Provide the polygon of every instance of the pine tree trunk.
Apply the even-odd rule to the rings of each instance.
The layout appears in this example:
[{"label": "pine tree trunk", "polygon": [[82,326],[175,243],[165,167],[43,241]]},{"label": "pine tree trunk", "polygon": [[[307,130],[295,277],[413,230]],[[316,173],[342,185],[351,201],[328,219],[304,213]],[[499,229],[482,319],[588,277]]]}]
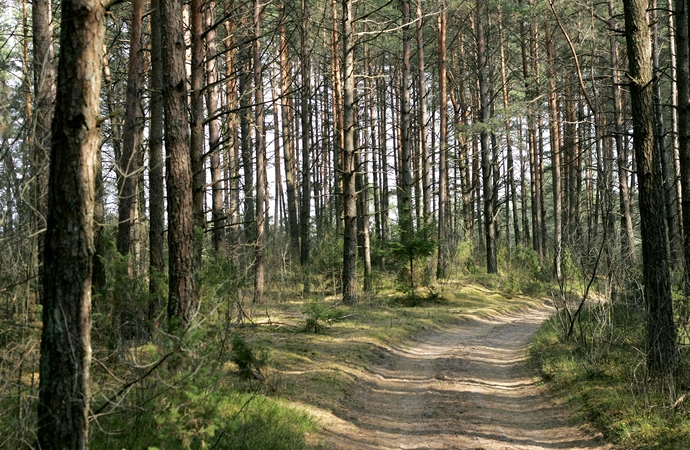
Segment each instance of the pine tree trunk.
[{"label": "pine tree trunk", "polygon": [[426,81],[424,51],[423,28],[423,13],[420,0],[416,4],[416,24],[418,75],[418,95],[419,101],[418,124],[420,140],[421,156],[421,170],[423,217],[425,225],[431,223],[433,219],[431,195],[431,173],[428,128],[429,120],[428,115]]},{"label": "pine tree trunk", "polygon": [[400,165],[399,169],[401,183],[400,187],[401,199],[399,206],[399,215],[403,241],[409,239],[413,232],[412,189],[412,152],[410,86],[411,69],[410,64],[411,53],[410,48],[410,11],[409,0],[401,0],[403,27],[402,26],[403,52],[401,81],[400,140],[401,144]]},{"label": "pine tree trunk", "polygon": [[[619,200],[621,215],[621,250],[623,261],[635,261],[634,234],[627,171],[628,152],[625,145],[624,134],[625,133],[622,112],[622,102],[620,90],[620,82],[616,33],[610,31],[609,42],[611,57],[612,94],[613,100],[615,131],[615,139],[617,154],[619,189]],[[610,18],[609,26],[610,30],[616,29],[613,1],[609,1],[608,6]]]},{"label": "pine tree trunk", "polygon": [[264,285],[264,261],[266,202],[265,196],[267,180],[266,163],[265,131],[264,126],[264,105],[263,78],[260,43],[261,29],[261,16],[262,6],[260,0],[254,0],[254,11],[253,15],[254,25],[253,60],[255,115],[256,174],[257,179],[256,192],[256,225],[254,250],[254,295],[253,302],[258,304],[263,303]]},{"label": "pine tree trunk", "polygon": [[[512,206],[512,212],[515,246],[521,245],[522,239],[520,232],[514,168],[513,152],[512,145],[510,117],[506,113],[504,124],[506,135],[506,162],[507,166],[506,170],[507,184],[509,201]],[[498,9],[499,16],[498,25],[500,48],[501,79],[502,85],[503,107],[507,112],[509,107],[509,85],[507,79],[506,67],[505,46],[503,36],[503,19],[501,6],[499,4]]]},{"label": "pine tree trunk", "polygon": [[682,195],[682,217],[684,264],[684,289],[686,298],[690,296],[690,85],[690,70],[689,66],[690,52],[688,23],[690,19],[687,2],[680,0],[676,0],[675,4],[677,59],[678,116],[680,169],[681,175],[680,179]]},{"label": "pine tree trunk", "polygon": [[[123,139],[118,167],[119,175],[122,180],[118,197],[118,221],[117,250],[122,255],[129,255],[132,251],[132,241],[133,227],[136,214],[136,186],[139,168],[140,134],[138,130],[142,128],[141,105],[143,56],[141,45],[143,5],[141,0],[132,0],[132,17],[130,25],[129,59],[125,106],[125,115],[123,131]],[[132,261],[130,261],[130,275],[132,275]]]},{"label": "pine tree trunk", "polygon": [[561,169],[561,150],[560,121],[558,109],[558,96],[556,88],[556,78],[554,66],[554,61],[552,37],[549,22],[544,21],[545,39],[548,67],[549,101],[548,100],[549,114],[550,143],[552,159],[551,163],[552,167],[552,177],[554,212],[554,265],[556,280],[560,283],[563,279],[562,238],[562,192]]},{"label": "pine tree trunk", "polygon": [[207,49],[206,72],[206,101],[209,119],[208,127],[212,197],[212,227],[213,231],[212,238],[214,251],[219,254],[225,251],[225,227],[226,223],[223,200],[223,188],[222,181],[220,128],[219,107],[220,103],[217,83],[218,73],[216,56],[217,52],[216,43],[216,33],[213,27],[215,19],[215,2],[211,1],[207,4],[205,12],[206,44]]},{"label": "pine tree trunk", "polygon": [[185,60],[185,47],[182,16],[182,0],[171,0],[161,3],[161,23],[162,29],[164,81],[163,91],[165,118],[165,142],[167,161],[168,246],[169,250],[169,276],[168,319],[172,328],[188,323],[196,309],[194,266],[194,239],[192,209],[192,176],[189,147],[189,130]]},{"label": "pine tree trunk", "polygon": [[281,23],[279,28],[280,40],[281,92],[282,90],[281,107],[282,137],[285,171],[288,217],[288,232],[293,251],[299,247],[299,229],[297,211],[294,150],[293,139],[290,125],[293,121],[293,110],[290,93],[292,86],[291,68],[289,60],[289,43],[284,21],[287,21],[287,11],[284,2],[281,2]]},{"label": "pine tree trunk", "polygon": [[93,220],[97,153],[100,145],[99,110],[101,88],[105,9],[100,2],[89,0],[64,0],[61,4],[61,31],[56,100],[52,131],[48,202],[48,215],[45,242],[43,292],[43,323],[41,345],[37,438],[40,449],[88,449],[88,423],[90,392],[91,330],[91,273],[93,253]]},{"label": "pine tree trunk", "polygon": [[356,270],[357,244],[357,230],[356,191],[355,142],[354,138],[355,130],[354,114],[356,106],[355,102],[354,43],[354,36],[352,20],[352,0],[342,0],[343,15],[342,20],[342,45],[344,61],[343,92],[343,124],[342,171],[344,219],[344,251],[342,284],[343,282],[343,304],[357,304]]},{"label": "pine tree trunk", "polygon": [[344,207],[343,203],[344,197],[344,182],[342,178],[343,166],[342,158],[344,154],[344,118],[343,114],[344,110],[343,97],[344,80],[342,78],[341,59],[342,51],[338,50],[342,47],[342,43],[339,44],[339,35],[338,31],[346,19],[344,17],[340,23],[338,16],[337,0],[331,0],[333,24],[331,39],[331,65],[333,84],[333,115],[335,122],[334,157],[334,188],[336,223],[336,234],[339,234],[344,228]]},{"label": "pine tree trunk", "polygon": [[301,76],[302,87],[301,92],[301,120],[302,142],[302,176],[301,191],[300,214],[300,263],[302,266],[306,265],[309,259],[309,242],[311,202],[310,195],[310,182],[311,172],[310,167],[311,161],[310,154],[311,122],[310,99],[311,94],[309,72],[309,66],[306,47],[307,43],[307,17],[306,0],[302,0],[301,7],[302,11],[301,32],[300,40]]},{"label": "pine tree trunk", "polygon": [[274,230],[276,234],[285,223],[285,202],[282,177],[281,148],[279,144],[281,140],[280,114],[281,114],[279,102],[280,93],[279,91],[280,69],[278,63],[280,56],[279,48],[277,56],[273,63],[273,74],[271,78],[271,84],[273,116],[274,148],[274,168],[275,186],[274,209]]},{"label": "pine tree trunk", "polygon": [[629,58],[629,71],[633,129],[633,139],[639,182],[639,192],[643,262],[643,271],[647,312],[646,336],[647,366],[650,371],[657,374],[669,374],[675,369],[677,362],[676,331],[674,323],[666,236],[665,232],[662,182],[660,170],[660,156],[654,147],[654,106],[651,57],[651,39],[647,15],[647,0],[624,0],[626,40]]},{"label": "pine tree trunk", "polygon": [[148,319],[152,322],[162,308],[163,302],[160,280],[165,270],[164,253],[164,245],[165,215],[163,168],[164,107],[162,90],[164,86],[162,51],[163,52],[161,14],[161,0],[151,0],[151,47],[150,108],[149,147],[149,273],[149,291],[151,295],[148,310]]},{"label": "pine tree trunk", "polygon": [[39,282],[43,280],[42,270],[43,264],[45,232],[47,211],[47,194],[49,166],[49,158],[51,146],[51,125],[56,94],[53,42],[52,15],[52,4],[50,0],[33,0],[32,5],[32,11],[34,99],[35,107],[32,119],[33,139],[33,147],[30,158],[32,186],[31,192],[32,212],[32,232],[37,234],[36,250],[37,254],[37,265],[39,273]]},{"label": "pine tree trunk", "polygon": [[498,273],[496,249],[494,202],[495,193],[492,160],[490,144],[490,137],[488,129],[490,120],[489,71],[487,60],[486,40],[484,32],[484,8],[482,0],[476,0],[476,19],[477,59],[479,92],[480,112],[479,123],[483,124],[480,134],[481,160],[483,195],[484,231],[486,242],[486,255],[487,273],[493,274]]},{"label": "pine tree trunk", "polygon": [[655,144],[661,160],[662,180],[666,214],[667,234],[669,240],[670,258],[670,268],[674,269],[678,264],[681,258],[681,237],[676,229],[675,204],[674,194],[675,190],[675,173],[672,162],[672,156],[666,144],[666,131],[664,119],[662,100],[662,88],[660,80],[662,75],[659,58],[659,23],[656,0],[650,0],[650,7],[651,21],[654,25],[652,32],[652,56],[654,87],[654,114],[656,131],[655,136]]},{"label": "pine tree trunk", "polygon": [[[190,105],[191,121],[190,152],[192,176],[192,207],[194,234],[206,229],[205,206],[205,191],[206,177],[204,163],[204,116],[203,95],[205,72],[204,61],[203,22],[204,24],[203,4],[202,0],[191,0],[190,8],[191,12],[191,86]],[[200,266],[203,247],[203,239],[194,239],[194,250],[195,266]]]}]

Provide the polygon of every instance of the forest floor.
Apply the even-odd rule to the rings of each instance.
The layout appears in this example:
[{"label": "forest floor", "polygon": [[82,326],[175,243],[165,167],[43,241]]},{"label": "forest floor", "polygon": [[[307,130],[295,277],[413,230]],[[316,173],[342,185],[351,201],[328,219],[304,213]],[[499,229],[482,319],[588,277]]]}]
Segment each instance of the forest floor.
[{"label": "forest floor", "polygon": [[509,449],[612,449],[596,433],[570,424],[567,413],[546,391],[535,378],[534,370],[529,367],[526,355],[530,341],[542,322],[554,311],[545,305],[488,318],[473,317],[440,330],[426,331],[405,345],[389,348],[379,360],[359,373],[358,381],[331,414],[321,410],[320,420],[324,426],[322,437],[327,448],[342,449],[459,449],[486,450]]}]

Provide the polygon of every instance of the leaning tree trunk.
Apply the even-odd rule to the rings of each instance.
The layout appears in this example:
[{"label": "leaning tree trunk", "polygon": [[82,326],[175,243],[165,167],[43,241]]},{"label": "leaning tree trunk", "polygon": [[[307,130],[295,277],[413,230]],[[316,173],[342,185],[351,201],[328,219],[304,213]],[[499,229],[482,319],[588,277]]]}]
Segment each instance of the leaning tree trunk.
[{"label": "leaning tree trunk", "polygon": [[664,209],[662,181],[660,170],[660,155],[655,151],[654,140],[654,106],[651,55],[651,39],[647,15],[647,0],[624,0],[626,38],[629,58],[629,73],[633,128],[633,143],[636,157],[639,191],[644,282],[647,313],[646,324],[646,345],[648,369],[653,373],[666,374],[675,369],[677,362],[676,333],[673,316],[670,276],[668,264],[667,238],[665,232]]},{"label": "leaning tree trunk", "polygon": [[61,7],[61,27],[56,106],[53,120],[49,183],[48,217],[44,252],[43,321],[41,345],[38,415],[38,447],[45,450],[58,449],[86,449],[88,445],[88,424],[90,389],[91,272],[93,255],[93,224],[96,164],[100,142],[99,109],[102,69],[105,9],[100,1],[88,0],[63,0]]}]

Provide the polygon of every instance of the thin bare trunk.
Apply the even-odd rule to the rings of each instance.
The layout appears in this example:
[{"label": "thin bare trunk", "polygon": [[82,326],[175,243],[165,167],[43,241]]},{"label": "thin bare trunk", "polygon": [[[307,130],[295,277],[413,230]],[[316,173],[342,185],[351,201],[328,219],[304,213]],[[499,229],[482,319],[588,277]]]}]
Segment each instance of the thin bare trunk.
[{"label": "thin bare trunk", "polygon": [[152,0],[151,7],[151,67],[150,84],[151,88],[149,142],[149,218],[150,222],[149,235],[149,291],[151,295],[148,312],[148,318],[151,322],[162,308],[163,304],[163,297],[160,280],[165,270],[164,253],[164,191],[163,168],[164,105],[162,92],[164,84],[162,52],[161,6],[159,0]]},{"label": "thin bare trunk", "polygon": [[[190,111],[191,115],[190,154],[192,177],[192,207],[194,234],[199,233],[206,228],[205,207],[205,189],[206,177],[204,163],[204,112],[203,99],[204,77],[204,54],[203,31],[204,15],[202,10],[203,6],[202,0],[191,0],[191,82]],[[195,266],[200,267],[203,247],[203,239],[194,238],[194,252]]]},{"label": "thin bare trunk", "polygon": [[118,164],[119,177],[121,181],[118,199],[118,221],[117,250],[122,255],[129,255],[132,251],[132,237],[133,227],[136,215],[136,186],[139,167],[139,156],[141,135],[139,131],[142,127],[141,106],[143,57],[141,45],[143,5],[142,0],[132,0],[132,16],[130,25],[129,61],[125,105],[125,117],[123,131],[123,139],[120,157]]},{"label": "thin bare trunk", "polygon": [[548,67],[549,101],[548,100],[549,114],[550,143],[552,159],[552,178],[554,209],[554,234],[555,238],[554,247],[554,266],[556,278],[558,282],[562,282],[563,276],[562,239],[562,192],[561,169],[561,152],[560,119],[558,109],[558,96],[556,88],[556,76],[554,66],[554,61],[552,37],[550,26],[548,21],[544,21],[546,51],[547,53]]},{"label": "thin bare trunk", "polygon": [[610,32],[609,37],[609,42],[611,57],[612,90],[615,128],[615,139],[617,154],[619,189],[619,199],[621,215],[621,250],[624,261],[636,259],[635,254],[633,225],[627,171],[628,150],[625,145],[622,109],[622,100],[620,90],[620,81],[617,45],[617,41],[615,32],[616,26],[613,2],[609,0],[608,5],[610,18],[609,23]]},{"label": "thin bare trunk", "polygon": [[496,217],[494,213],[495,200],[494,196],[496,191],[494,185],[495,181],[493,175],[492,159],[490,144],[490,134],[488,129],[490,118],[491,99],[489,93],[489,69],[487,59],[486,37],[484,31],[484,6],[481,0],[476,0],[476,18],[477,62],[480,111],[479,123],[484,124],[481,129],[480,135],[483,199],[484,231],[486,242],[486,255],[487,273],[494,274],[498,272],[496,248],[496,232],[495,223]]},{"label": "thin bare trunk", "polygon": [[448,127],[447,118],[448,106],[446,48],[446,0],[440,0],[439,4],[438,27],[438,63],[439,85],[439,179],[438,240],[439,244],[437,266],[437,278],[444,279],[449,276],[450,254],[449,236],[450,228],[450,204],[448,170],[448,140],[447,131]]},{"label": "thin bare trunk", "polygon": [[311,208],[310,189],[310,166],[311,162],[310,155],[311,120],[310,103],[310,87],[309,66],[306,47],[307,43],[307,13],[306,0],[302,0],[301,5],[301,20],[300,52],[301,62],[301,80],[302,84],[301,95],[301,120],[302,142],[302,174],[300,212],[300,263],[302,266],[306,265],[309,259],[309,250],[310,212]]},{"label": "thin bare trunk", "polygon": [[402,231],[402,241],[410,239],[413,232],[412,187],[412,151],[410,83],[411,71],[410,60],[411,56],[410,45],[411,47],[410,24],[411,20],[409,0],[401,0],[402,19],[403,23],[402,32],[403,45],[401,84],[400,140],[401,144],[400,165],[399,170],[401,183],[400,187],[401,199],[399,207],[400,226]]},{"label": "thin bare trunk", "polygon": [[344,243],[343,274],[342,278],[343,286],[343,304],[357,304],[356,268],[357,246],[357,229],[356,192],[355,141],[354,137],[355,131],[354,115],[356,106],[355,99],[354,51],[355,47],[352,19],[352,0],[342,0],[342,45],[344,62],[343,91],[343,130],[342,165],[344,224]]},{"label": "thin bare trunk", "polygon": [[266,154],[264,120],[264,105],[263,78],[260,43],[261,29],[261,14],[262,8],[260,0],[254,0],[254,11],[253,15],[254,25],[253,58],[255,113],[255,136],[257,185],[256,190],[256,224],[254,274],[254,303],[263,303],[264,285],[265,222],[266,212],[265,196],[267,179],[266,166]]},{"label": "thin bare trunk", "polygon": [[215,20],[215,2],[211,1],[206,6],[205,12],[206,42],[207,53],[206,66],[206,100],[208,116],[212,117],[208,124],[212,196],[212,226],[213,232],[212,236],[214,251],[218,253],[225,251],[225,214],[223,208],[223,188],[222,184],[220,118],[216,117],[218,113],[220,103],[217,83],[218,75],[216,56],[217,52],[216,45],[216,35],[215,30],[212,26]]},{"label": "thin bare trunk", "polygon": [[292,88],[291,66],[289,60],[289,44],[285,24],[287,17],[285,2],[280,2],[281,13],[281,22],[279,27],[280,43],[281,89],[282,93],[281,102],[281,119],[283,152],[284,156],[288,218],[288,231],[293,251],[299,248],[299,229],[297,211],[294,147],[294,141],[290,125],[293,121],[293,110],[290,92]]}]

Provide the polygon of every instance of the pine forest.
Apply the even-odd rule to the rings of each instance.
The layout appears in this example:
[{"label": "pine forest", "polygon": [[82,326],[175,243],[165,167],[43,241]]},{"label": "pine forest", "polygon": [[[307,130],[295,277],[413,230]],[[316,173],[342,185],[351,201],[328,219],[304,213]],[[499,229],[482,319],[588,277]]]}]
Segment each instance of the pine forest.
[{"label": "pine forest", "polygon": [[[690,203],[690,2],[682,0],[123,0],[3,0],[0,22],[0,449],[102,449],[613,448],[680,449],[690,446]],[[523,409],[546,410],[544,404],[512,407],[501,386],[515,385],[528,383],[536,398],[560,398],[566,415],[595,430],[583,437],[576,427],[554,442],[555,412],[530,422]],[[469,395],[465,387],[472,379],[494,391]],[[497,325],[508,321],[523,333]]]}]

